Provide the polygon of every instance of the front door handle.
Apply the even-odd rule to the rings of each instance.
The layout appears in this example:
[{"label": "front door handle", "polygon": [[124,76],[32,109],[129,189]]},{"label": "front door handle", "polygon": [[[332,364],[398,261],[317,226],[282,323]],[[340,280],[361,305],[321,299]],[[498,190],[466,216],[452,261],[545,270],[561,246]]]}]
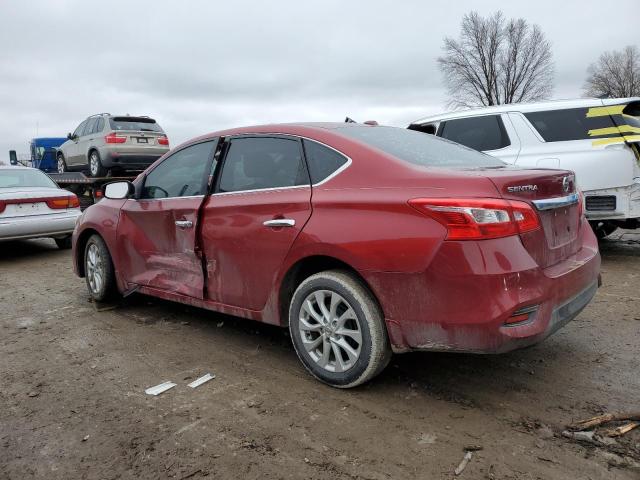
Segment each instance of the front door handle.
[{"label": "front door handle", "polygon": [[175,225],[179,228],[184,229],[193,227],[193,222],[189,220],[177,220],[176,222],[175,220]]},{"label": "front door handle", "polygon": [[279,218],[279,219],[275,219],[266,221],[263,222],[263,225],[269,227],[291,227],[295,226],[295,219]]}]

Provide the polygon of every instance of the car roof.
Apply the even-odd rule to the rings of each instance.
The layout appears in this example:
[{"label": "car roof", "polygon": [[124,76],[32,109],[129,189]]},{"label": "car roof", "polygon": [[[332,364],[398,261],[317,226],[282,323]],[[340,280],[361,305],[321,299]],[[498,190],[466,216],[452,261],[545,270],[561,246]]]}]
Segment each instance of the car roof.
[{"label": "car roof", "polygon": [[[293,135],[303,137],[307,135],[311,136],[315,133],[328,133],[333,130],[344,128],[376,128],[380,126],[367,125],[358,123],[338,122],[294,122],[290,123],[268,124],[241,127],[212,132],[189,140],[175,148],[178,149],[194,143],[222,136],[244,135],[249,134],[272,134]],[[400,128],[398,127],[386,127],[389,128]]]},{"label": "car roof", "polygon": [[521,103],[507,104],[453,111],[425,117],[411,123],[417,125],[448,119],[460,118],[474,116],[512,112],[530,112],[560,109],[581,108],[627,103],[640,100],[640,97],[629,97],[625,98],[611,98],[603,99],[593,98],[571,99],[564,99],[533,103]]}]

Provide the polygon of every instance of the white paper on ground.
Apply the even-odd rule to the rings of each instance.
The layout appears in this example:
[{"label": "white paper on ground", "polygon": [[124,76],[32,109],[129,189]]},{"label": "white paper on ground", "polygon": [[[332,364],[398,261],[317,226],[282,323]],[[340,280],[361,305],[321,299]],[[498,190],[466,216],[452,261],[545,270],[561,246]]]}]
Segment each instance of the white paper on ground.
[{"label": "white paper on ground", "polygon": [[153,387],[151,387],[145,390],[145,393],[149,395],[158,395],[176,386],[176,384],[170,381],[168,381]]},{"label": "white paper on ground", "polygon": [[189,387],[194,388],[195,388],[201,385],[210,380],[215,378],[215,375],[209,373],[199,378],[188,384]]}]

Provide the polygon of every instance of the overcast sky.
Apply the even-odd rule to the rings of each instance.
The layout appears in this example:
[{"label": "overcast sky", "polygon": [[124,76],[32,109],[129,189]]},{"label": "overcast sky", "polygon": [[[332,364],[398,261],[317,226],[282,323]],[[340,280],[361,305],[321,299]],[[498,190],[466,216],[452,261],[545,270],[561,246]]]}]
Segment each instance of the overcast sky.
[{"label": "overcast sky", "polygon": [[580,97],[587,66],[604,51],[638,43],[637,0],[619,0],[606,6],[603,2],[543,0],[525,2],[503,1],[289,1],[177,1],[123,2],[0,0],[0,160],[6,159],[10,148],[26,154],[29,140],[36,136],[64,136],[90,114],[101,112],[153,116],[165,128],[173,146],[196,135],[228,127],[270,122],[343,120],[346,115],[361,121],[375,119],[382,123],[403,126],[417,118],[444,110],[447,98],[436,63],[444,36],[457,36],[463,14],[475,9],[486,16],[501,8],[507,17],[521,17],[540,26],[551,41],[556,68],[554,98]]}]

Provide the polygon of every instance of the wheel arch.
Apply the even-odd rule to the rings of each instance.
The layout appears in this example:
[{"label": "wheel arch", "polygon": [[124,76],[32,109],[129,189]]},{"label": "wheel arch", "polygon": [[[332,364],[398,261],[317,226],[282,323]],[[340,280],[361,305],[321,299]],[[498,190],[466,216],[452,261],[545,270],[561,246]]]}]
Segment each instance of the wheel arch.
[{"label": "wheel arch", "polygon": [[347,263],[335,257],[324,255],[312,255],[297,260],[287,271],[284,275],[280,283],[278,295],[279,314],[282,326],[287,326],[289,318],[289,307],[291,299],[297,287],[307,278],[319,272],[331,270],[342,270],[350,273],[355,276],[372,295],[384,316],[384,311],[380,301],[374,290],[366,279],[353,267]]},{"label": "wheel arch", "polygon": [[75,256],[74,260],[76,263],[76,267],[79,277],[85,278],[84,252],[85,252],[86,245],[90,237],[94,235],[97,235],[104,239],[100,233],[96,230],[92,228],[87,228],[80,233],[76,241],[75,250]]}]

